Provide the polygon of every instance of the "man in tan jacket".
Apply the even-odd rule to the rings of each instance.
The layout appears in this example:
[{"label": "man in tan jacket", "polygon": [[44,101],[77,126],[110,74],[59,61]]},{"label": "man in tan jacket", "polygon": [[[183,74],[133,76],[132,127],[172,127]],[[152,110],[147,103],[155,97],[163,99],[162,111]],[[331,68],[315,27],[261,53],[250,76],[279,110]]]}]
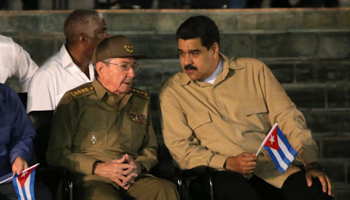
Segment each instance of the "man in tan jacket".
[{"label": "man in tan jacket", "polygon": [[72,172],[75,181],[74,192],[74,199],[109,200],[133,199],[142,200],[175,200],[179,198],[175,185],[168,181],[151,176],[147,173],[157,162],[157,143],[151,121],[150,110],[150,98],[148,93],[131,87],[135,76],[134,72],[140,68],[134,59],[145,57],[134,53],[134,48],[127,37],[119,35],[106,39],[98,45],[92,60],[96,71],[96,79],[91,83],[84,84],[68,92],[63,96],[54,113],[47,157],[47,161],[50,165],[66,167]]},{"label": "man in tan jacket", "polygon": [[[163,84],[160,95],[160,103],[162,115],[162,126],[165,143],[173,157],[182,169],[190,169],[202,165],[211,167],[218,170],[214,175],[214,199],[221,199],[301,199],[331,199],[333,195],[332,183],[317,161],[318,148],[307,128],[303,114],[297,110],[295,105],[289,98],[282,87],[265,64],[255,59],[247,58],[227,57],[219,52],[220,35],[217,26],[210,18],[203,16],[195,16],[186,20],[177,30],[178,48],[182,69]],[[304,163],[306,171],[301,171],[298,167],[290,165],[284,173],[279,172],[268,153],[264,148],[259,155],[255,154],[272,126],[277,122],[279,126],[297,153],[297,159]],[[203,199],[207,197],[204,189],[193,198]],[[202,176],[196,179],[201,180]]]}]

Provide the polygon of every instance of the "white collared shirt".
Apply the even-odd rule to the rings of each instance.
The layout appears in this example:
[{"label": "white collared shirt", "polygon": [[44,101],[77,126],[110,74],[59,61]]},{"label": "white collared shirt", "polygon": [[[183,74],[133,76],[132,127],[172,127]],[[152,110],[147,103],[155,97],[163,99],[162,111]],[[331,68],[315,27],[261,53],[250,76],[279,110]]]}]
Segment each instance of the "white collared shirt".
[{"label": "white collared shirt", "polygon": [[217,76],[222,72],[223,68],[223,64],[221,60],[220,58],[220,60],[216,70],[214,72],[211,76],[204,80],[202,81],[207,82],[213,85],[215,81]]},{"label": "white collared shirt", "polygon": [[12,38],[0,35],[0,83],[4,83],[9,78],[13,76],[17,78],[21,86],[22,92],[27,92],[29,83],[31,78],[38,68],[38,67],[27,52],[20,46],[12,40]]},{"label": "white collared shirt", "polygon": [[38,70],[34,75],[31,81],[29,86],[28,95],[27,112],[33,111],[46,110],[54,110],[59,102],[61,98],[67,91],[72,89],[80,85],[90,82],[94,81],[94,69],[92,64],[90,62],[89,67],[90,79],[83,73],[77,65],[75,65],[66,48],[64,44],[60,50],[46,61]]}]

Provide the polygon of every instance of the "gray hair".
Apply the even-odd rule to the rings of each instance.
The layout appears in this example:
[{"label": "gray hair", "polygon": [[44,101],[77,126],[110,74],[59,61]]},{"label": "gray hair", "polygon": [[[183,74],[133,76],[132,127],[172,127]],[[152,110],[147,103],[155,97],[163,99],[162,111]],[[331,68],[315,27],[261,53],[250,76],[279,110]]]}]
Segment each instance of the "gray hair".
[{"label": "gray hair", "polygon": [[79,9],[75,10],[71,13],[69,15],[65,21],[64,26],[64,32],[66,39],[67,44],[71,44],[77,41],[80,34],[84,33],[91,37],[95,36],[94,35],[94,31],[96,28],[97,23],[100,23],[103,18],[103,15],[95,10],[83,9]]},{"label": "gray hair", "polygon": [[[110,64],[109,63],[110,61],[114,59],[115,58],[108,58],[104,60],[103,63],[105,63],[108,68]],[[97,77],[98,79],[99,75],[96,69],[96,63],[94,66],[94,73],[96,79]]]}]

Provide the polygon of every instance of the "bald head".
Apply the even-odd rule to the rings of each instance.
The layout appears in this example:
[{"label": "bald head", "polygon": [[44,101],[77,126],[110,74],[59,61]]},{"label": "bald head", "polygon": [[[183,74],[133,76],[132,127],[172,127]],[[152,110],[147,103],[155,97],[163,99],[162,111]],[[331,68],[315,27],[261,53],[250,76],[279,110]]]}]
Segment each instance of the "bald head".
[{"label": "bald head", "polygon": [[64,32],[66,39],[67,44],[73,44],[77,41],[79,40],[79,36],[84,33],[88,35],[89,37],[93,37],[96,29],[103,19],[103,15],[100,13],[94,10],[82,9],[77,9],[79,10],[75,10],[70,14],[69,15],[65,21],[64,26]]}]

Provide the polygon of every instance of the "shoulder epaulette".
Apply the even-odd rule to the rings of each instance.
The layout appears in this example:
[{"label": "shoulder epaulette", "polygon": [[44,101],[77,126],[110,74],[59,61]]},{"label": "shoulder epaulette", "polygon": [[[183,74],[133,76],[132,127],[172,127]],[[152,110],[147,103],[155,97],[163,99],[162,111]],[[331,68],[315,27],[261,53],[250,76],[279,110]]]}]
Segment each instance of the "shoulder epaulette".
[{"label": "shoulder epaulette", "polygon": [[150,99],[149,93],[135,88],[131,88],[132,93],[145,98]]},{"label": "shoulder epaulette", "polygon": [[70,91],[71,94],[74,99],[79,98],[84,96],[89,95],[94,93],[94,88],[89,84],[90,85],[85,85],[81,87],[76,88]]}]

